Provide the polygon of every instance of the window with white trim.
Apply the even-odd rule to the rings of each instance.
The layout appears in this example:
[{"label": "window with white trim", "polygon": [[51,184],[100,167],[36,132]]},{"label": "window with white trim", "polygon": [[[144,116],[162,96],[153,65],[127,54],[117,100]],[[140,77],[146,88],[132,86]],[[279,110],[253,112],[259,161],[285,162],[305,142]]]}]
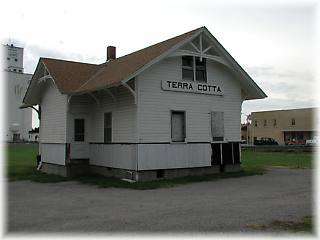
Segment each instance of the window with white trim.
[{"label": "window with white trim", "polygon": [[112,114],[110,111],[109,113],[105,113],[104,116],[104,143],[111,143],[112,141]]},{"label": "window with white trim", "polygon": [[205,58],[200,59],[200,57],[190,56],[182,56],[182,79],[185,80],[190,81],[194,81],[207,82],[206,62]]},{"label": "window with white trim", "polygon": [[205,82],[207,82],[206,69],[206,60],[205,58],[199,59],[201,58],[197,57],[195,59],[195,65],[196,77],[196,81]]},{"label": "window with white trim", "polygon": [[194,80],[193,61],[193,57],[191,56],[183,56],[182,59],[182,79],[185,80],[193,81]]}]

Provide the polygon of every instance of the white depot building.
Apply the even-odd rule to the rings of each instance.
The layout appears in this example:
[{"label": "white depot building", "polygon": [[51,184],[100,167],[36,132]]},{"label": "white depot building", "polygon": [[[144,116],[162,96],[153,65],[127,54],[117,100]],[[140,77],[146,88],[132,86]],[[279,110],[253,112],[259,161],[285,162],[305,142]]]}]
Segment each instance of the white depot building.
[{"label": "white depot building", "polygon": [[241,125],[240,120],[242,104],[245,100],[266,98],[265,94],[216,39],[204,26],[194,30],[121,57],[117,58],[115,47],[109,46],[107,50],[107,62],[100,64],[90,64],[56,59],[40,58],[29,88],[24,99],[25,105],[41,105],[40,138],[41,169],[46,172],[68,175],[92,172],[109,176],[141,181],[189,175],[213,173],[223,171],[236,171],[240,169],[241,157],[240,143],[241,139]]},{"label": "white depot building", "polygon": [[3,57],[4,75],[5,85],[6,117],[6,124],[4,128],[4,133],[3,133],[5,141],[29,141],[29,132],[32,128],[32,108],[22,109],[18,108],[22,105],[22,101],[32,77],[32,74],[25,74],[23,66],[23,48],[18,47],[11,45],[3,45]]}]

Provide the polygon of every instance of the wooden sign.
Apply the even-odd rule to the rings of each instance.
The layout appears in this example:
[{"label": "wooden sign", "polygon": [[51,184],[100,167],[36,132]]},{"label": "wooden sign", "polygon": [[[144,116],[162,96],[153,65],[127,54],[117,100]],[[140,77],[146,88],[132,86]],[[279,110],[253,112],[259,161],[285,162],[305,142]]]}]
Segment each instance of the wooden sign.
[{"label": "wooden sign", "polygon": [[189,93],[207,94],[214,95],[223,95],[223,93],[221,87],[217,85],[213,85],[205,83],[198,82],[180,81],[176,81],[162,80],[162,89],[168,91],[188,92]]}]

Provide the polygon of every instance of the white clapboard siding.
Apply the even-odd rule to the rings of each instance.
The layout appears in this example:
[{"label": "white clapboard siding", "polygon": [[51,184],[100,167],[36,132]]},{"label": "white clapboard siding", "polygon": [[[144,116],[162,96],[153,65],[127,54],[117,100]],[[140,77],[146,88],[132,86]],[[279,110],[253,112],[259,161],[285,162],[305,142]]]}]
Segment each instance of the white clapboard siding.
[{"label": "white clapboard siding", "polygon": [[46,163],[49,163],[61,165],[65,165],[66,151],[66,144],[52,143],[41,143],[41,160]]},{"label": "white clapboard siding", "polygon": [[135,170],[137,162],[136,160],[137,152],[137,144],[90,144],[90,164],[100,166],[116,168],[131,170]]},{"label": "white clapboard siding", "polygon": [[102,143],[104,140],[104,113],[112,112],[112,132],[113,142],[132,142],[136,141],[136,108],[133,97],[128,90],[123,87],[119,87],[119,89],[112,91],[116,99],[116,101],[108,94],[106,92],[102,91],[95,95],[98,100],[98,104],[89,94],[71,97],[68,113],[68,142],[74,143],[74,119],[79,118],[85,118],[85,142],[98,142]]},{"label": "white clapboard siding", "polygon": [[[98,99],[98,103],[91,95],[87,94],[79,96],[73,96],[70,101],[68,111],[68,131],[67,138],[69,143],[71,143],[71,159],[89,158],[91,164],[106,166],[113,161],[111,157],[108,153],[111,151],[115,157],[116,150],[122,151],[123,149],[113,145],[100,149],[100,153],[103,149],[106,150],[106,154],[98,155],[96,151],[90,152],[90,142],[97,142],[102,143],[104,140],[104,114],[107,112],[112,112],[112,137],[113,142],[132,142],[136,141],[136,108],[134,104],[134,99],[127,89],[120,87],[117,91],[113,90],[116,101],[106,92],[102,91],[99,94],[95,93],[95,97]],[[84,142],[78,142],[74,141],[74,119],[78,118],[82,118],[85,119],[85,137]],[[128,168],[128,163],[124,162],[126,155],[129,162],[131,157],[123,153],[119,153],[122,161],[113,164],[109,167]],[[110,149],[115,146],[112,152]],[[102,164],[98,164],[100,160]]]},{"label": "white clapboard siding", "polygon": [[193,144],[177,143],[171,144],[138,144],[138,169],[141,170],[165,169],[182,168],[205,167],[211,166],[211,147],[209,143],[197,143]]},{"label": "white clapboard siding", "polygon": [[[69,101],[68,111],[67,128],[67,142],[70,143],[70,159],[86,159],[90,158],[89,147],[89,143],[91,138],[92,132],[92,126],[91,111],[93,104],[96,104],[93,98],[90,95],[86,94],[84,95],[76,96],[72,96]],[[85,123],[85,131],[84,142],[74,141],[74,119],[84,119]]]},{"label": "white clapboard siding", "polygon": [[40,143],[66,143],[67,118],[67,96],[61,94],[55,86],[52,81],[48,81],[44,84],[47,84],[46,88],[45,88],[41,102],[41,110],[40,133]]},{"label": "white clapboard siding", "polygon": [[91,122],[92,127],[90,137],[90,142],[104,142],[104,113],[112,112],[112,142],[137,142],[136,131],[136,106],[134,103],[134,99],[129,90],[123,87],[119,87],[118,89],[112,89],[116,100],[115,102],[111,96],[104,92],[100,93],[99,97],[100,105],[94,104],[92,105],[91,116],[92,121]]},{"label": "white clapboard siding", "polygon": [[197,142],[207,142],[211,141],[211,118],[210,113],[213,111],[220,111],[224,112],[224,128],[225,140],[230,141],[236,141],[240,140],[240,123],[241,105],[242,101],[240,84],[228,70],[220,64],[207,60],[207,75],[208,83],[215,84],[221,86],[224,94],[220,96],[190,93],[167,91],[161,89],[161,80],[180,81],[182,77],[181,62],[181,57],[172,57],[163,60],[141,73],[138,77],[138,90],[139,138],[140,142],[171,142],[170,113],[171,110],[181,110],[186,111],[186,141]]}]

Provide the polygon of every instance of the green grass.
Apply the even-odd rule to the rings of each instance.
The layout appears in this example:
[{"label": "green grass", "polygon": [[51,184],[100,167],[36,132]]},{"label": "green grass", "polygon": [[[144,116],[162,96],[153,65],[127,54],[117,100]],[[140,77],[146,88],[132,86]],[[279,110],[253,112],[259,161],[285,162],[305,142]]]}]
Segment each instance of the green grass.
[{"label": "green grass", "polygon": [[131,183],[112,178],[108,178],[97,175],[93,175],[74,178],[68,178],[55,175],[42,173],[36,170],[36,162],[37,148],[35,145],[24,144],[6,145],[7,159],[7,174],[10,181],[23,180],[29,180],[39,182],[56,182],[74,180],[87,184],[92,184],[101,187],[129,188],[136,189],[150,189],[171,187],[194,182],[213,181],[225,178],[231,178],[256,175],[264,173],[269,166],[279,166],[293,168],[312,168],[312,153],[288,153],[278,152],[274,153],[264,152],[256,152],[248,150],[242,152],[242,165],[243,171],[232,173],[225,173],[200,176],[191,176],[167,180],[159,180],[155,181]]},{"label": "green grass", "polygon": [[266,171],[267,168],[272,167],[282,167],[299,169],[300,168],[312,168],[313,153],[307,152],[299,152],[295,153],[285,152],[256,152],[252,150],[242,150],[242,168],[246,171]]},{"label": "green grass", "polygon": [[248,227],[257,230],[269,230],[284,231],[306,233],[312,233],[314,232],[313,227],[312,218],[311,216],[307,216],[298,221],[283,221],[277,220],[273,221],[269,224],[260,224],[248,225]]},{"label": "green grass", "polygon": [[63,177],[51,174],[47,174],[40,172],[36,170],[36,162],[37,148],[35,145],[27,144],[16,144],[14,145],[5,146],[6,150],[7,168],[7,175],[10,181],[23,180],[30,180],[38,182],[55,182],[66,181],[67,179]]}]

